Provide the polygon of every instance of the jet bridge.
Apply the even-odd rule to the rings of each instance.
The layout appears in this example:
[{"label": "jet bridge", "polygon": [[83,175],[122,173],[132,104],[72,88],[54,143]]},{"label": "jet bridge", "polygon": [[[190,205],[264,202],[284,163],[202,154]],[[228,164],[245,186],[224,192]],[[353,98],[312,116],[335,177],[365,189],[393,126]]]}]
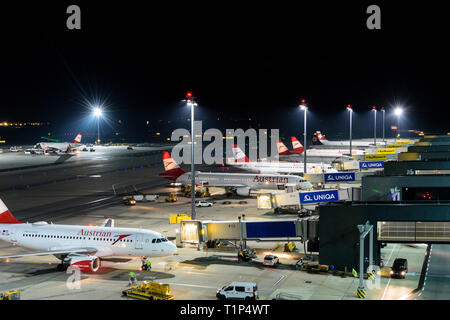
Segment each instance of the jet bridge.
[{"label": "jet bridge", "polygon": [[245,220],[223,221],[181,221],[180,229],[181,237],[181,242],[186,243],[198,244],[212,240],[221,240],[238,241],[242,240],[269,241],[281,241],[294,240],[301,241],[318,239],[318,216],[299,219],[291,220]]}]

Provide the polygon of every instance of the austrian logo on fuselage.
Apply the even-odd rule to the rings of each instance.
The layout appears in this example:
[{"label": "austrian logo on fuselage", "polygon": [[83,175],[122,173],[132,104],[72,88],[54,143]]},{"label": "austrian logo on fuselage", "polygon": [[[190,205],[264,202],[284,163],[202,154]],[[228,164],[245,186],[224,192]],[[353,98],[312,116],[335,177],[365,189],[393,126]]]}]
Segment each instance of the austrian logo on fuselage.
[{"label": "austrian logo on fuselage", "polygon": [[254,177],[253,182],[266,183],[288,183],[288,178],[286,177],[275,177],[259,176],[255,176],[255,179]]}]

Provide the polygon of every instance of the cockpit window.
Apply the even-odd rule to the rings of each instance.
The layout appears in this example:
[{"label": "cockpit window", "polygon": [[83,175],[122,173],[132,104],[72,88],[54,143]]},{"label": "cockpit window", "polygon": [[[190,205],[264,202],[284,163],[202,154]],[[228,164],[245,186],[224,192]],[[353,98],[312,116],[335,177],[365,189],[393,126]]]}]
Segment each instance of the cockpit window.
[{"label": "cockpit window", "polygon": [[161,241],[161,239],[156,239],[156,243],[160,243]]},{"label": "cockpit window", "polygon": [[152,243],[155,243],[156,241],[156,239],[152,239]]}]

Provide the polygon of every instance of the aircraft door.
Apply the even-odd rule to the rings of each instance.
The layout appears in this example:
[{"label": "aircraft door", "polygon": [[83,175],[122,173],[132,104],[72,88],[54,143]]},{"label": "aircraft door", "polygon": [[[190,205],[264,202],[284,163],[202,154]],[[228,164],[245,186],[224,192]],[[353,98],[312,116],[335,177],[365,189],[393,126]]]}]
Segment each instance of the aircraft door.
[{"label": "aircraft door", "polygon": [[143,242],[142,238],[142,234],[137,234],[135,240],[135,249],[142,249],[143,247],[142,240]]}]

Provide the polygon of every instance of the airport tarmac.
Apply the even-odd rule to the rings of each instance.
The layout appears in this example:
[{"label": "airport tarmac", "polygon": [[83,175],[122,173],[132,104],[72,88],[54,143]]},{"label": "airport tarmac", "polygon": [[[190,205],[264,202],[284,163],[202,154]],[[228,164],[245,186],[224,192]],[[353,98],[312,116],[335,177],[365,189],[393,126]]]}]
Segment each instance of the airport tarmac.
[{"label": "airport tarmac", "polygon": [[[248,281],[257,282],[261,299],[357,299],[356,294],[359,279],[351,277],[344,278],[327,274],[314,274],[295,270],[295,263],[303,251],[302,243],[296,243],[300,253],[290,256],[280,251],[284,245],[277,249],[277,244],[272,242],[253,243],[247,242],[248,247],[260,248],[258,258],[251,262],[238,264],[235,251],[199,250],[194,247],[179,248],[177,255],[151,259],[153,268],[151,272],[140,272],[140,260],[112,259],[102,262],[102,268],[96,273],[82,273],[78,288],[73,280],[75,275],[56,271],[57,259],[52,256],[32,257],[13,259],[9,262],[0,262],[0,290],[21,289],[23,299],[124,299],[120,293],[128,285],[128,273],[132,270],[136,271],[138,280],[154,280],[171,284],[172,292],[176,299],[215,299],[216,290],[232,281]],[[115,218],[115,226],[150,229],[161,233],[171,239],[175,238],[175,232],[179,225],[169,223],[169,215],[175,213],[190,213],[190,198],[180,197],[178,202],[165,204],[163,196],[177,190],[157,174],[164,170],[159,152],[130,155],[131,150],[122,150],[126,153],[109,154],[110,160],[93,159],[71,165],[58,165],[47,168],[39,168],[0,173],[0,196],[15,216],[26,223],[44,220],[58,224],[98,225],[104,220],[104,216]],[[390,265],[395,257],[406,255],[410,263],[410,273],[406,280],[392,279],[380,276],[380,287],[368,290],[368,299],[400,299],[416,288],[420,274],[425,248],[420,246],[415,248],[402,245],[389,245],[381,250],[388,258],[385,265]],[[297,215],[277,215],[268,210],[257,210],[255,198],[245,198],[247,204],[239,204],[240,197],[227,198],[220,194],[220,188],[212,188],[214,207],[197,208],[197,218],[201,220],[235,220],[244,213],[247,219],[295,219]],[[129,207],[120,202],[120,196],[135,189],[151,194],[161,194],[159,202],[148,202]],[[261,265],[265,250],[271,250],[280,255],[281,265],[270,269]],[[28,251],[0,241],[0,255]],[[233,202],[227,205],[222,203],[225,199]],[[217,171],[229,169],[218,167]]]}]

